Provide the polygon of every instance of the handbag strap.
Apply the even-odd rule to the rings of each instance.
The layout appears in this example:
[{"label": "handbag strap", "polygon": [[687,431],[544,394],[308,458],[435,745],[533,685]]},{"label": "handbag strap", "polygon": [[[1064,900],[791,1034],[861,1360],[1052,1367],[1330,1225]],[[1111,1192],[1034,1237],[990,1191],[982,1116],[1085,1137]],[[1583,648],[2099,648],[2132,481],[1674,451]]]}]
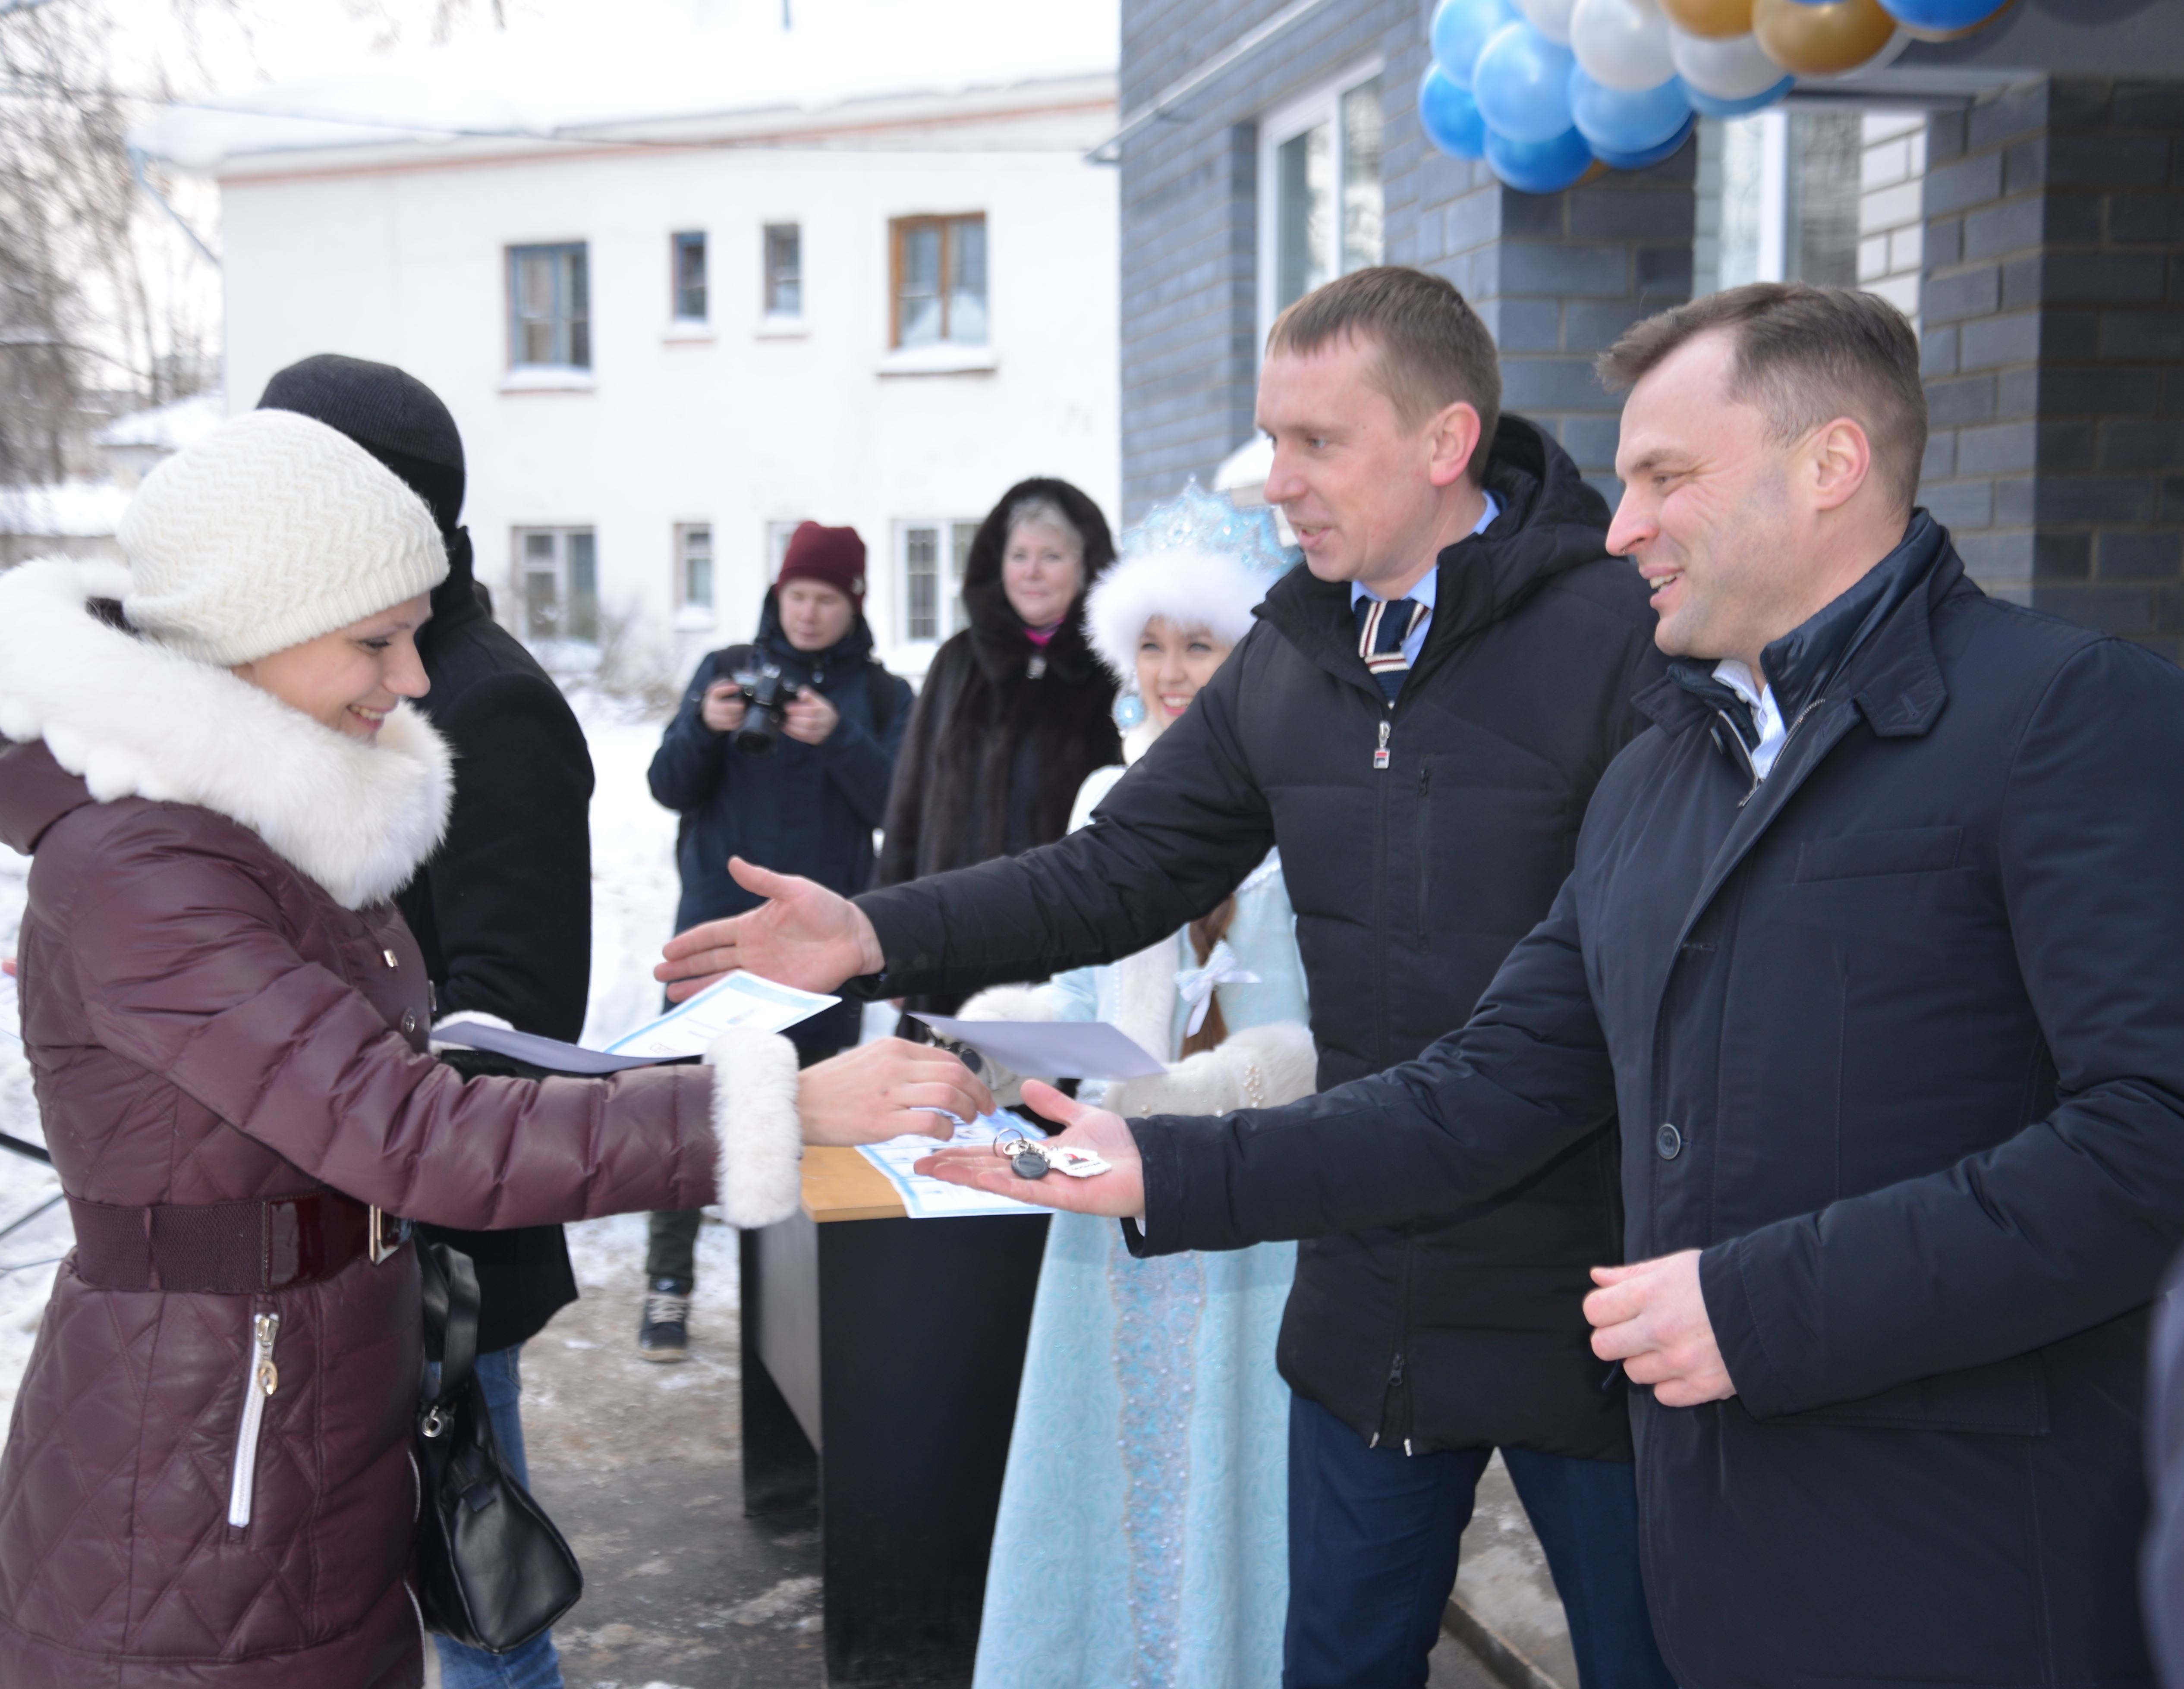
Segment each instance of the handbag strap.
[{"label": "handbag strap", "polygon": [[440,1365],[439,1390],[425,1405],[445,1408],[452,1406],[467,1388],[473,1375],[481,1298],[473,1264],[469,1256],[444,1242],[435,1242],[419,1251],[426,1356]]}]

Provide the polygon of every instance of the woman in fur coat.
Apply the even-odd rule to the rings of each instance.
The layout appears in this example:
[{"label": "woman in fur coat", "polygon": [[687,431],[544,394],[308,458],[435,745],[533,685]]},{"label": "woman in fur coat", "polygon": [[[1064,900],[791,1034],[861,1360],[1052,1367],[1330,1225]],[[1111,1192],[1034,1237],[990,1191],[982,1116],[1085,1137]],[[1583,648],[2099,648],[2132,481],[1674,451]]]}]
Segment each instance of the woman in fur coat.
[{"label": "woman in fur coat", "polygon": [[427,1053],[432,1005],[421,952],[390,899],[437,845],[451,800],[449,753],[407,701],[426,690],[414,639],[448,561],[426,505],[358,444],[300,414],[259,410],[227,421],[148,477],[120,527],[129,562],[33,561],[0,576],[0,839],[33,858],[19,948],[22,1028],[47,1143],[70,1202],[77,1245],[58,1269],[0,1459],[0,1681],[11,1689],[415,1689],[424,1679],[420,1617],[406,1581],[419,1496],[410,1448],[422,1364],[418,1263],[405,1220],[487,1229],[717,1201],[742,1225],[783,1218],[798,1203],[800,1141],[852,1141],[931,1126],[919,1103],[968,1112],[987,1093],[933,1050],[889,1040],[800,1073],[788,1040],[744,1030],[723,1034],[699,1065],[634,1069],[604,1081],[464,1079]]},{"label": "woman in fur coat", "polygon": [[[1121,753],[1111,711],[1116,683],[1085,643],[1084,599],[1114,559],[1112,535],[1095,504],[1062,480],[1034,477],[1011,488],[978,527],[967,561],[962,594],[969,625],[940,646],[919,694],[896,764],[874,884],[886,886],[1030,849],[1062,836],[1082,780]],[[911,998],[906,1008],[952,1014],[960,998],[950,995]]]},{"label": "woman in fur coat", "polygon": [[[1056,1213],[1048,1233],[989,1573],[975,1681],[981,1689],[1124,1689],[1139,1683],[1184,1689],[1257,1689],[1279,1681],[1286,1594],[1288,1392],[1274,1369],[1275,1339],[1294,1269],[1295,1244],[1262,1245],[1240,1252],[1132,1261],[1112,1223]],[[1304,979],[1278,856],[1271,854],[1223,906],[1162,944],[1111,965],[980,994],[963,1011],[971,1018],[1106,1020],[1172,1063],[1164,1075],[1107,1084],[1101,1105],[1123,1113],[1214,1114],[1309,1094],[1316,1071]],[[1094,649],[1123,683],[1124,753],[1133,760],[1178,716],[1251,625],[1251,609],[1287,561],[1267,511],[1243,513],[1195,490],[1151,515],[1091,595],[1088,619]],[[1084,782],[1072,824],[1080,826],[1124,770],[1100,769]]]}]

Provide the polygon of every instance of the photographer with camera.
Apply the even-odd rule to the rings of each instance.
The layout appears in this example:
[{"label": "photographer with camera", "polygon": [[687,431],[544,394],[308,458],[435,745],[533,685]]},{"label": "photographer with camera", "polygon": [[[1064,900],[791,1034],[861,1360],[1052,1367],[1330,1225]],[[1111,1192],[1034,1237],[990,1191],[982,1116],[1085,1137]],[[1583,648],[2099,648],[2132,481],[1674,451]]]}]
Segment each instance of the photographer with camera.
[{"label": "photographer with camera", "polygon": [[[863,612],[866,548],[855,529],[805,522],[794,532],[776,583],[767,591],[755,639],[710,653],[700,661],[648,772],[655,799],[679,813],[678,856],[682,888],[675,930],[746,910],[764,900],[736,884],[727,867],[731,857],[813,878],[846,895],[866,890],[873,875],[873,830],[882,823],[894,766],[911,710],[911,688],[878,663]],[[638,1350],[647,1360],[678,1361],[686,1357],[699,1212],[693,1210],[652,1214]],[[858,1041],[860,1005],[847,1002],[790,1030],[806,1066]]]}]

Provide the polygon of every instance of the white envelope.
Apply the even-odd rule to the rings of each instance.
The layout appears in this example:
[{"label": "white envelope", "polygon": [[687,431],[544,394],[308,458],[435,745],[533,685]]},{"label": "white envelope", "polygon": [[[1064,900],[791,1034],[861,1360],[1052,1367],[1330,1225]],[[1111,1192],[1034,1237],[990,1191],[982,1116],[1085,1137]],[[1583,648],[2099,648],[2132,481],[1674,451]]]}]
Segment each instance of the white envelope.
[{"label": "white envelope", "polygon": [[946,1038],[966,1044],[1018,1074],[1043,1079],[1117,1079],[1161,1074],[1166,1066],[1110,1023],[989,1020],[968,1020],[946,1016],[917,1014],[914,1017]]}]

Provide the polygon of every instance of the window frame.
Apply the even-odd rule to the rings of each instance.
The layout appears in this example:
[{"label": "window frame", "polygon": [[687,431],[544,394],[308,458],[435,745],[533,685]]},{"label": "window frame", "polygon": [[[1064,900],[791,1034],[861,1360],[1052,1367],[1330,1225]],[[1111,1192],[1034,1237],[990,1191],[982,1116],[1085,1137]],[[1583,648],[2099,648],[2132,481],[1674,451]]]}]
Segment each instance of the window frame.
[{"label": "window frame", "polygon": [[[670,265],[671,322],[680,325],[700,325],[710,322],[710,263],[707,233],[703,230],[684,230],[670,233]],[[699,278],[696,284],[699,308],[694,314],[685,310],[686,285],[683,274],[684,254],[694,249],[698,256]]]},{"label": "window frame", "polygon": [[[971,544],[983,519],[961,516],[923,516],[900,518],[892,524],[894,583],[896,588],[894,620],[901,644],[934,649],[969,624],[962,599],[962,580]],[[910,548],[912,533],[931,530],[935,535],[934,581],[935,584],[934,631],[926,633],[914,632]]]},{"label": "window frame", "polygon": [[[509,371],[593,371],[588,240],[560,241],[507,245],[505,276],[509,326],[507,347]],[[553,259],[552,301],[548,317],[555,356],[543,363],[524,358],[526,328],[538,320],[524,315],[521,272],[525,259],[542,257]],[[571,274],[567,260],[573,258],[582,265],[582,315],[568,307]],[[577,359],[580,331],[582,359]]]},{"label": "window frame", "polygon": [[[510,527],[512,593],[520,636],[526,644],[550,641],[598,645],[601,638],[600,599],[598,565],[597,524],[524,523]],[[530,584],[532,576],[545,572],[530,567],[528,543],[533,537],[551,537],[557,605],[575,606],[582,597],[589,597],[588,615],[579,610],[566,613],[563,625],[549,633],[535,631]],[[571,542],[579,538],[587,542],[589,590],[587,595],[576,591]],[[588,619],[588,633],[582,624]]]},{"label": "window frame", "polygon": [[[894,351],[915,350],[926,346],[984,348],[991,346],[992,254],[990,219],[985,210],[950,213],[924,213],[904,215],[889,219],[889,348]],[[938,290],[941,316],[938,338],[908,348],[903,339],[903,286],[905,271],[905,256],[908,237],[914,231],[933,227],[939,231],[940,265]],[[983,293],[980,295],[985,317],[985,332],[978,340],[957,339],[951,332],[952,286],[955,243],[949,236],[952,227],[973,223],[979,225],[985,247]]]},{"label": "window frame", "polygon": [[[717,613],[720,581],[716,525],[709,520],[694,520],[674,524],[674,603],[678,612],[701,610],[710,616]],[[707,595],[702,599],[694,597],[690,591],[691,541],[698,534],[705,535],[705,558],[707,571]]]},{"label": "window frame", "polygon": [[[771,323],[801,323],[805,317],[805,276],[802,262],[803,250],[801,220],[763,223],[760,241],[762,316]],[[779,290],[783,278],[777,273],[775,260],[775,237],[786,231],[794,242],[794,269],[792,284],[795,290],[796,302],[794,309],[783,309],[779,304]]]},{"label": "window frame", "polygon": [[1330,167],[1334,186],[1334,265],[1329,278],[1344,273],[1342,203],[1346,145],[1341,120],[1343,96],[1376,78],[1381,79],[1383,229],[1380,262],[1385,262],[1385,209],[1387,88],[1384,59],[1377,55],[1352,62],[1339,75],[1325,80],[1296,98],[1263,114],[1258,124],[1256,221],[1258,334],[1256,338],[1262,357],[1266,336],[1279,313],[1279,159],[1282,146],[1323,121],[1329,125],[1332,150]]}]

